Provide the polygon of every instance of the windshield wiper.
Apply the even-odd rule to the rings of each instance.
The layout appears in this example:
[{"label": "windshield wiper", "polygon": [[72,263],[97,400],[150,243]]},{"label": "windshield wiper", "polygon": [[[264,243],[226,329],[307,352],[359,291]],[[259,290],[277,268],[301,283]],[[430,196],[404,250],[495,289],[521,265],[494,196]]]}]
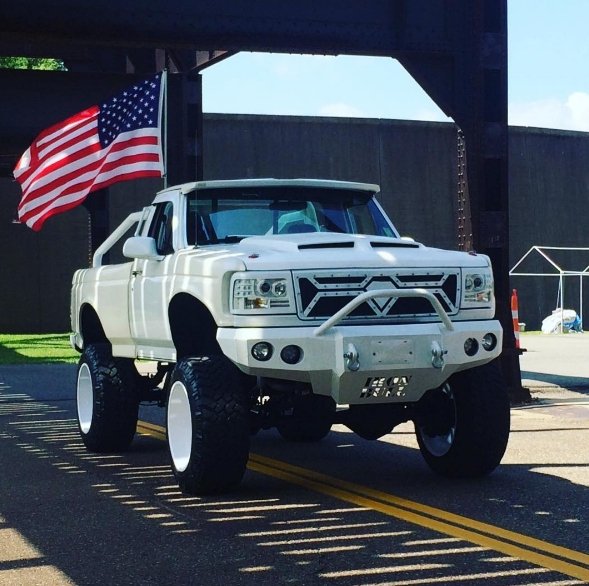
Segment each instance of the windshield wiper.
[{"label": "windshield wiper", "polygon": [[218,240],[219,243],[237,243],[244,239],[248,237],[249,236],[241,235],[227,235],[226,237],[219,239]]},{"label": "windshield wiper", "polygon": [[238,243],[249,236],[235,235],[229,235],[223,238],[208,239],[197,243],[196,242],[195,246],[200,246],[222,244],[229,244]]}]

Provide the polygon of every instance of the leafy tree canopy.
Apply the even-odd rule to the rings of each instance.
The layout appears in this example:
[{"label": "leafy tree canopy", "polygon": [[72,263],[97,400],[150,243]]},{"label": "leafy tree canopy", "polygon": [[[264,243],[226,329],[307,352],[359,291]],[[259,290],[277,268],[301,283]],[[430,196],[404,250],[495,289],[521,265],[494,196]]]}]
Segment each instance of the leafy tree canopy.
[{"label": "leafy tree canopy", "polygon": [[65,71],[65,67],[62,61],[56,59],[46,58],[11,57],[0,57],[0,68],[7,69],[24,69],[47,70],[52,70]]}]

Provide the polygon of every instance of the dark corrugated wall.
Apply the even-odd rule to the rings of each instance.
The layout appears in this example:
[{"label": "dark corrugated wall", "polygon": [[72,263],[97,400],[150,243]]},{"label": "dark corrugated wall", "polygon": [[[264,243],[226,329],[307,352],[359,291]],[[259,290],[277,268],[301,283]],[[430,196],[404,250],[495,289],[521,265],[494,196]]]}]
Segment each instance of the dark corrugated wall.
[{"label": "dark corrugated wall", "polygon": [[[379,183],[382,189],[381,201],[402,234],[409,235],[429,245],[456,248],[456,129],[452,124],[358,119],[228,115],[205,115],[205,175],[206,179],[253,177],[316,177]],[[12,224],[20,194],[16,183],[0,178],[0,238],[2,286],[0,290],[0,332],[31,332],[64,331],[69,330],[69,290],[72,272],[88,263],[87,214],[83,208],[52,218],[38,235],[24,226]],[[589,133],[580,133],[512,128],[510,134],[511,262],[512,266],[532,245],[583,246],[588,242],[584,219],[589,190]],[[539,329],[540,320],[555,307],[557,280],[532,277],[513,278],[513,286],[519,288],[520,318],[531,329]],[[143,180],[111,187],[110,192],[110,220],[112,229],[129,213],[149,204],[161,183],[154,180]],[[578,282],[567,284],[566,305],[578,311]],[[589,281],[585,288],[589,295]]]},{"label": "dark corrugated wall", "polygon": [[[511,267],[533,246],[576,247],[589,247],[589,235],[587,210],[589,203],[589,133],[534,129],[512,128],[510,134],[510,171]],[[558,277],[529,277],[511,277],[512,286],[518,289],[520,321],[525,322],[528,329],[539,329],[543,318],[556,308],[558,288]],[[580,313],[583,305],[586,313],[584,317],[589,326],[589,279],[584,278],[584,299],[581,304],[579,297],[579,277],[565,277],[564,306]],[[549,251],[549,256],[565,270],[579,271],[589,267],[589,252]],[[538,262],[542,258],[534,253],[521,267],[529,272],[551,272],[557,274],[557,270],[546,261]]]},{"label": "dark corrugated wall", "polygon": [[451,124],[357,119],[207,115],[205,123],[205,177],[209,179],[251,177],[314,177],[376,183],[381,186],[381,201],[401,233],[444,247],[456,247],[454,220],[456,181],[456,129]]}]

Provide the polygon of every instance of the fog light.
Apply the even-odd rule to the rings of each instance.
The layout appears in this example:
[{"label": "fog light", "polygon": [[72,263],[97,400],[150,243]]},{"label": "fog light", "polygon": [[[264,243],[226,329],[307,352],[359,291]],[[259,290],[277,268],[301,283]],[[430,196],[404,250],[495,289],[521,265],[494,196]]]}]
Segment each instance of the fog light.
[{"label": "fog light", "polygon": [[254,358],[259,361],[265,361],[269,360],[272,356],[273,352],[273,348],[271,344],[267,342],[258,342],[251,348],[251,353]]},{"label": "fog light", "polygon": [[464,350],[467,355],[472,357],[473,356],[478,352],[479,346],[479,345],[476,339],[472,338],[469,338],[465,341],[464,346]]},{"label": "fog light", "polygon": [[491,333],[487,333],[483,338],[482,340],[482,344],[483,348],[487,351],[491,351],[496,347],[497,343],[497,339],[495,335]]},{"label": "fog light", "polygon": [[299,346],[293,345],[288,345],[282,349],[280,354],[281,358],[285,363],[293,365],[301,361],[303,355],[303,351]]}]

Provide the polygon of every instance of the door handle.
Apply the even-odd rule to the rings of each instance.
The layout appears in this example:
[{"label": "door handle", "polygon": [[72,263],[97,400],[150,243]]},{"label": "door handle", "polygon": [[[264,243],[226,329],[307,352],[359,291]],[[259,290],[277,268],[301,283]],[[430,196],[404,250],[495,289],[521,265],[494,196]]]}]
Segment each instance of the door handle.
[{"label": "door handle", "polygon": [[133,270],[132,272],[132,276],[138,276],[143,274],[143,271],[141,270]]}]

